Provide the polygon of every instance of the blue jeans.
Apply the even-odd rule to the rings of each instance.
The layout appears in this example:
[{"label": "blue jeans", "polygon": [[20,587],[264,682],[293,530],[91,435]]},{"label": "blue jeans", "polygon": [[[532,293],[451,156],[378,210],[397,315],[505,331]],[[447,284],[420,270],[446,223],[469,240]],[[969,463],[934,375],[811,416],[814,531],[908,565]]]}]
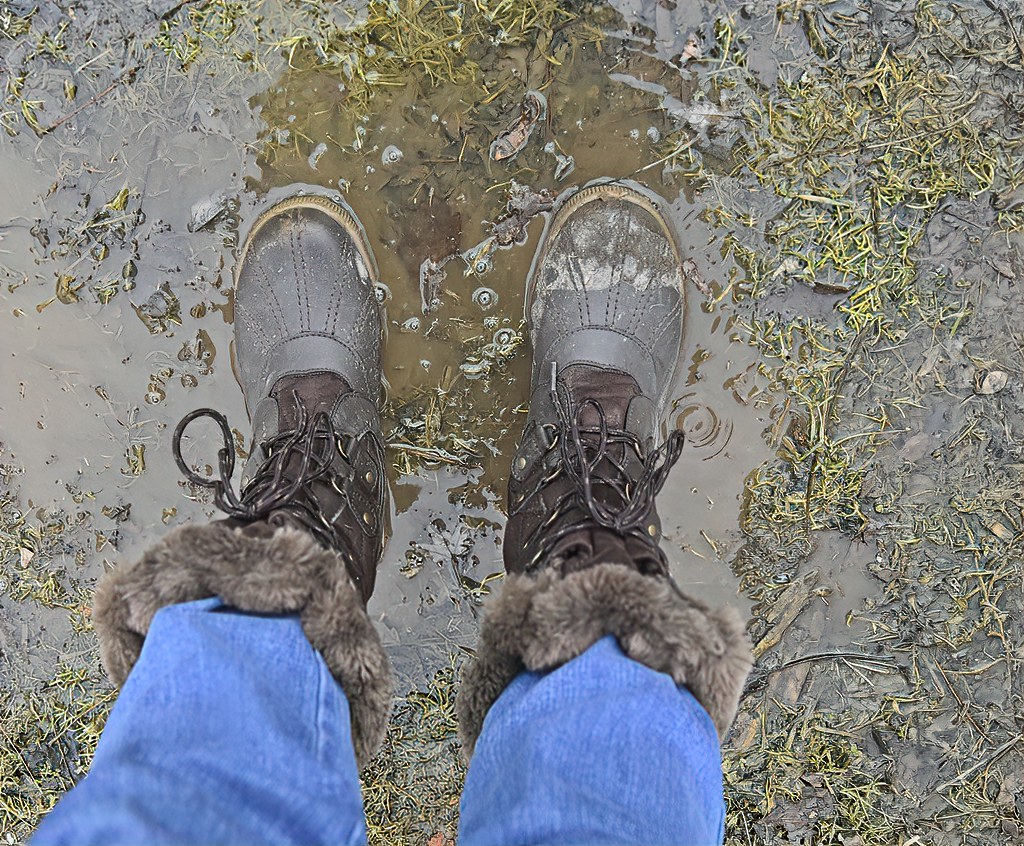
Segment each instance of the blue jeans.
[{"label": "blue jeans", "polygon": [[[213,599],[165,608],[156,615],[141,654],[107,722],[89,774],[44,818],[32,844],[141,843],[366,843],[366,830],[346,697],[306,639],[296,618],[237,613]],[[504,692],[489,712],[468,772],[461,805],[459,845],[547,843],[721,843],[724,821],[720,751],[712,721],[690,693],[672,680],[625,657],[613,638],[604,638],[575,660],[549,673],[522,673]]]}]

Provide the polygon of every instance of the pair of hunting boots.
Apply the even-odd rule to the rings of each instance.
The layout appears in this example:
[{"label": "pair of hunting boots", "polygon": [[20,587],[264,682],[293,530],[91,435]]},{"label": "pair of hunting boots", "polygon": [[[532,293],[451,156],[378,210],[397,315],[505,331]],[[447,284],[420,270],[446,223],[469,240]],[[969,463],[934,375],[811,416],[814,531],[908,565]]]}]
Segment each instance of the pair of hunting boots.
[{"label": "pair of hunting boots", "polygon": [[[475,659],[464,669],[458,704],[464,751],[470,755],[488,709],[518,672],[552,670],[579,655],[605,635],[614,635],[627,655],[687,686],[708,712],[721,735],[731,724],[751,658],[741,619],[731,608],[714,610],[677,588],[660,545],[661,530],[655,500],[682,448],[681,432],[658,444],[661,419],[681,346],[685,295],[678,242],[657,198],[635,185],[604,180],[563,196],[548,220],[527,284],[527,312],[533,351],[531,401],[521,444],[511,463],[504,551],[507,577],[486,611]],[[133,565],[113,570],[100,583],[93,612],[105,667],[116,684],[122,683],[135,662],[155,612],[167,605],[213,596],[244,612],[299,614],[305,633],[342,687],[350,704],[355,750],[361,766],[371,758],[384,735],[392,698],[390,664],[366,612],[387,532],[389,507],[380,411],[382,317],[373,254],[357,217],[336,197],[309,191],[276,203],[255,220],[240,251],[235,278],[235,338],[237,373],[252,420],[253,439],[239,494],[231,487],[235,444],[223,415],[208,408],[188,414],[174,434],[177,464],[193,483],[211,488],[225,520],[177,528]],[[224,439],[216,478],[199,477],[181,456],[182,433],[200,416],[218,423]]]}]

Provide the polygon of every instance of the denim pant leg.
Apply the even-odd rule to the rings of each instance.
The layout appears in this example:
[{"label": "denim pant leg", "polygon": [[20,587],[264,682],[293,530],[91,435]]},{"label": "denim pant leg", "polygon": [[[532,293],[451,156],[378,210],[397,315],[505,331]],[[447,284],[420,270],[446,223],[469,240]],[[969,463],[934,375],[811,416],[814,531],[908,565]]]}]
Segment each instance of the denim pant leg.
[{"label": "denim pant leg", "polygon": [[242,614],[222,606],[216,599],[163,608],[155,617],[139,659],[124,686],[100,740],[90,772],[43,821],[32,841],[37,846],[46,844],[129,843],[364,843],[366,832],[357,768],[351,739],[348,702],[318,653],[308,644],[297,618]]},{"label": "denim pant leg", "polygon": [[724,835],[724,808],[719,740],[710,717],[686,688],[678,688],[669,676],[654,671],[626,657],[613,637],[605,637],[576,659],[547,674],[523,673],[505,690],[488,713],[469,768],[461,805],[460,846],[515,844],[718,844]]}]

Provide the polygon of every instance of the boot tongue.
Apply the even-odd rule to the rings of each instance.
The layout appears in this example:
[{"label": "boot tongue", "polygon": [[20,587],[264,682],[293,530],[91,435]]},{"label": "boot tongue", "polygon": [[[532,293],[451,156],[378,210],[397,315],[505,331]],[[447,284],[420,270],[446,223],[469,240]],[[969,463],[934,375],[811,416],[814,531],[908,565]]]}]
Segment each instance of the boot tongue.
[{"label": "boot tongue", "polygon": [[321,411],[331,414],[340,396],[351,391],[350,385],[339,375],[329,372],[284,376],[275,383],[269,395],[276,400],[278,407],[278,432],[297,428],[302,416],[300,409],[304,408],[306,421]]},{"label": "boot tongue", "polygon": [[600,424],[600,415],[594,403],[598,404],[604,413],[606,426],[611,429],[625,429],[626,418],[631,399],[641,394],[638,384],[634,378],[622,372],[583,364],[576,364],[561,370],[560,379],[569,390],[574,410],[582,404],[582,410],[578,421],[585,428],[598,428]]},{"label": "boot tongue", "polygon": [[[349,390],[348,383],[336,374],[325,372],[315,374],[291,375],[278,379],[269,394],[277,404],[277,437],[294,435],[301,426],[305,427],[299,440],[281,458],[283,463],[278,470],[279,475],[277,484],[286,488],[296,482],[302,476],[308,478],[311,467],[304,468],[304,453],[309,450],[312,462],[317,455],[322,466],[326,438],[330,438],[328,463],[337,459],[332,430],[318,426],[315,432],[311,433],[309,427],[313,417],[321,413],[331,414],[340,396]],[[295,495],[295,499],[327,514],[336,513],[341,503],[339,495],[324,482],[317,482],[317,493],[311,496],[307,490],[301,488]],[[275,527],[288,526],[304,530],[307,526],[287,508],[267,515],[266,523]],[[278,443],[276,451],[286,448]],[[264,454],[268,448],[264,445]]]},{"label": "boot tongue", "polygon": [[[596,524],[570,533],[560,540],[552,550],[551,556],[565,575],[587,569],[601,563],[614,563],[629,566],[643,574],[664,574],[664,564],[658,552],[656,542],[621,534],[611,529]],[[599,430],[601,423],[600,406],[606,429],[626,430],[626,420],[631,401],[642,394],[636,380],[627,374],[618,371],[587,365],[578,364],[567,367],[558,376],[570,393],[572,414],[580,413],[577,419],[582,428]],[[595,469],[596,483],[592,489],[596,499],[615,503],[618,496],[612,494],[603,475],[616,472],[611,457],[621,462],[626,454],[626,448],[621,444],[612,446],[609,459],[601,461]],[[594,444],[598,439],[596,435],[582,434],[583,438]]]},{"label": "boot tongue", "polygon": [[[379,513],[373,503],[373,496],[356,489],[349,480],[353,470],[349,456],[335,448],[339,434],[336,419],[339,406],[352,391],[347,381],[331,372],[283,376],[274,385],[269,395],[277,404],[277,433],[270,438],[279,440],[272,449],[286,452],[277,459],[279,466],[268,468],[267,441],[260,445],[263,462],[256,472],[264,493],[273,486],[288,490],[303,476],[303,483],[293,493],[263,515],[246,531],[271,532],[282,526],[312,532],[323,546],[345,555],[347,572],[365,604],[372,593],[379,551],[367,553],[366,540],[370,518],[371,512],[379,522],[386,516]],[[318,425],[313,431],[309,428],[312,418],[322,412],[332,418],[329,426]],[[372,456],[366,460],[371,462],[378,480],[381,473],[380,461]],[[356,506],[348,497],[355,494],[368,497]],[[301,424],[306,427],[295,441],[294,437]],[[303,470],[307,451],[311,463]],[[339,479],[346,493],[336,483]]]},{"label": "boot tongue", "polygon": [[[269,395],[276,400],[278,411],[278,432],[295,431],[303,421],[307,426],[314,416],[322,412],[331,414],[340,396],[351,390],[347,382],[336,374],[327,372],[313,374],[291,375],[280,378],[273,387]],[[302,465],[302,456],[294,451],[286,460],[285,477],[295,479]]]}]

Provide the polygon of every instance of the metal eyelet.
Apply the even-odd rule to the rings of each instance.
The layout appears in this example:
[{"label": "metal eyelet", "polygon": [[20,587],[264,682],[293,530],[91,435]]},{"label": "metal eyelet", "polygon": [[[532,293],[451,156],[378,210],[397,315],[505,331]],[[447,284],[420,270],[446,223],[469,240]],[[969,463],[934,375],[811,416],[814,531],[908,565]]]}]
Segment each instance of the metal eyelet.
[{"label": "metal eyelet", "polygon": [[551,450],[558,444],[558,427],[551,423],[542,425],[539,430],[546,447],[546,452]]}]

